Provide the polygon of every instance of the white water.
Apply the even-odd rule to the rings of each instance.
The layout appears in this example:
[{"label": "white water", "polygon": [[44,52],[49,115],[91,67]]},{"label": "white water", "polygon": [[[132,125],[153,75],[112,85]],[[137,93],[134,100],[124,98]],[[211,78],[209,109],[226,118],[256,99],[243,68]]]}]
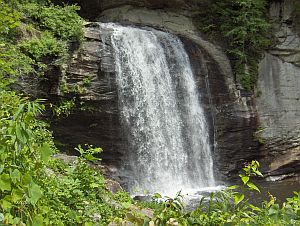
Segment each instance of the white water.
[{"label": "white water", "polygon": [[112,24],[101,24],[101,26],[113,30],[111,38],[115,56],[119,101],[122,119],[130,144],[127,163],[130,167],[132,180],[129,186],[130,194],[137,194],[146,191],[151,193],[158,192],[165,194],[174,194],[180,190],[187,191],[198,190],[202,188],[215,186],[213,171],[213,164],[209,142],[209,136],[208,127],[203,110],[199,101],[199,96],[188,56],[181,41],[174,35],[152,29],[143,29]]}]

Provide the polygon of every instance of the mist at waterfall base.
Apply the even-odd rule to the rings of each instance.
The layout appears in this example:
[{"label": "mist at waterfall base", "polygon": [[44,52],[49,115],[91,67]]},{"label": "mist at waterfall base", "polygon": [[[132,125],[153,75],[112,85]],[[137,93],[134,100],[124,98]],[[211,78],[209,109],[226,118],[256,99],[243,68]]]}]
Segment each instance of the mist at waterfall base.
[{"label": "mist at waterfall base", "polygon": [[184,194],[192,195],[203,191],[220,189],[215,184],[208,126],[204,112],[199,101],[199,95],[189,58],[180,39],[175,35],[150,28],[140,28],[117,25],[112,23],[100,23],[100,27],[112,30],[110,38],[114,52],[119,103],[122,123],[129,142],[128,152],[122,170],[128,174],[127,188],[132,196],[157,193],[171,196],[180,191]]}]

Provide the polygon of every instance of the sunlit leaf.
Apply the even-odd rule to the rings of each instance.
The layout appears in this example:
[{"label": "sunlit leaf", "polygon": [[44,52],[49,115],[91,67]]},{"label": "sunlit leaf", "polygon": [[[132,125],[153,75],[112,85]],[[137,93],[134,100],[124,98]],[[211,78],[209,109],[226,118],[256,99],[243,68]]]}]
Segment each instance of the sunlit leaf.
[{"label": "sunlit leaf", "polygon": [[249,182],[250,177],[248,176],[243,176],[245,175],[241,176],[241,180],[242,180],[244,184],[247,184],[248,180]]},{"label": "sunlit leaf", "polygon": [[236,205],[240,203],[242,200],[243,202],[244,196],[245,198],[244,194],[238,194],[240,195],[235,195],[234,198],[234,204]]},{"label": "sunlit leaf", "polygon": [[34,183],[33,183],[29,186],[28,191],[28,196],[29,194],[28,200],[32,205],[36,204],[38,200],[42,197],[42,191],[39,185],[38,185]]},{"label": "sunlit leaf", "polygon": [[41,148],[40,150],[41,152],[41,157],[42,161],[47,162],[49,158],[53,153],[53,152],[49,144],[48,143],[44,143]]},{"label": "sunlit leaf", "polygon": [[2,174],[0,177],[0,187],[1,191],[10,191],[11,189],[11,180],[9,175],[7,174]]},{"label": "sunlit leaf", "polygon": [[44,225],[43,222],[43,216],[39,214],[40,215],[36,215],[33,217],[32,226],[43,226]]},{"label": "sunlit leaf", "polygon": [[21,179],[21,174],[19,170],[18,169],[14,169],[11,173],[10,175],[11,179],[14,184],[18,183]]},{"label": "sunlit leaf", "polygon": [[247,185],[250,189],[255,190],[259,192],[260,192],[259,188],[251,182],[248,182]]},{"label": "sunlit leaf", "polygon": [[23,198],[24,194],[24,192],[22,190],[18,189],[13,189],[11,195],[12,202],[15,203]]}]

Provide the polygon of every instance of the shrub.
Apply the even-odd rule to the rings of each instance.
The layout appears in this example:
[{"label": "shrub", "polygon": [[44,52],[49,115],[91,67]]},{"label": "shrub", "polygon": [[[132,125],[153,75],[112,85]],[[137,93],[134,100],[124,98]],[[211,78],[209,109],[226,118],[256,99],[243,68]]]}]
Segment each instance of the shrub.
[{"label": "shrub", "polygon": [[20,45],[20,48],[29,56],[34,60],[37,62],[40,62],[47,57],[56,58],[65,56],[67,53],[66,43],[55,38],[50,32],[46,31],[40,34],[42,35],[38,38],[35,38],[28,40],[23,41]]},{"label": "shrub", "polygon": [[25,98],[21,98],[13,92],[7,91],[0,91],[0,195],[0,224],[11,225],[107,225],[109,221],[115,217],[125,217],[125,209],[115,206],[113,199],[120,199],[119,194],[115,198],[110,192],[106,190],[103,176],[98,172],[92,169],[89,164],[89,161],[96,161],[92,155],[101,151],[101,149],[88,146],[87,149],[80,146],[78,147],[82,155],[74,164],[68,165],[58,160],[52,158],[51,155],[56,152],[52,139],[51,132],[48,131],[46,124],[37,119],[44,107],[39,100],[33,102]]},{"label": "shrub", "polygon": [[2,0],[0,0],[0,22],[1,20],[0,27],[0,35],[4,35],[9,33],[11,30],[12,29],[18,27],[20,23],[20,15],[18,12],[14,10],[7,4]]},{"label": "shrub", "polygon": [[[12,45],[13,44],[5,43],[1,43],[0,41],[0,84],[6,81],[1,80],[1,78],[11,79],[15,76],[19,76],[19,75],[28,73],[33,70],[32,69],[31,64],[33,63],[32,59],[27,56],[21,52],[19,48]],[[7,76],[10,75],[10,77]]]},{"label": "shrub", "polygon": [[23,7],[23,11],[27,17],[34,19],[42,29],[46,29],[51,31],[54,35],[64,40],[81,42],[83,38],[83,21],[77,13],[79,7],[75,5],[70,5],[72,6],[67,5],[63,7],[51,5],[49,6],[34,4],[28,4]]},{"label": "shrub", "polygon": [[[149,222],[153,225],[161,226],[166,225],[209,225],[259,225],[263,226],[268,225],[300,225],[300,192],[295,192],[295,196],[291,198],[287,198],[286,202],[281,205],[277,204],[275,198],[271,195],[269,201],[264,201],[261,206],[256,206],[250,203],[246,197],[246,191],[255,191],[260,192],[258,187],[253,184],[250,180],[250,176],[261,176],[259,169],[259,163],[255,160],[243,167],[244,173],[240,174],[242,185],[238,186],[232,186],[222,191],[214,193],[211,193],[209,199],[204,198],[200,201],[199,205],[194,211],[188,212],[184,211],[184,206],[182,202],[182,197],[179,192],[175,198],[166,197],[164,202],[156,208],[155,217],[150,221],[149,219],[145,219],[146,225],[150,225]],[[161,198],[161,196],[156,193],[155,198]]]}]

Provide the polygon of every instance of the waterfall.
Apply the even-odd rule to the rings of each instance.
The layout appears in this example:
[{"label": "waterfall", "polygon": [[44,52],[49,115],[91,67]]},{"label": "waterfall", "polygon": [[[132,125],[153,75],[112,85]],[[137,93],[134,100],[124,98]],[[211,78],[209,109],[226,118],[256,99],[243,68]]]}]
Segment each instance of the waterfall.
[{"label": "waterfall", "polygon": [[186,190],[214,186],[213,166],[208,127],[203,109],[199,101],[199,95],[189,59],[182,43],[179,38],[172,34],[149,28],[143,28],[127,27],[110,23],[99,25],[112,31],[110,38],[115,56],[119,102],[124,130],[129,139],[128,156],[127,163],[130,167],[132,180],[129,189],[132,194],[144,192],[145,190],[151,193],[158,192],[165,194],[172,194],[180,190]]}]

